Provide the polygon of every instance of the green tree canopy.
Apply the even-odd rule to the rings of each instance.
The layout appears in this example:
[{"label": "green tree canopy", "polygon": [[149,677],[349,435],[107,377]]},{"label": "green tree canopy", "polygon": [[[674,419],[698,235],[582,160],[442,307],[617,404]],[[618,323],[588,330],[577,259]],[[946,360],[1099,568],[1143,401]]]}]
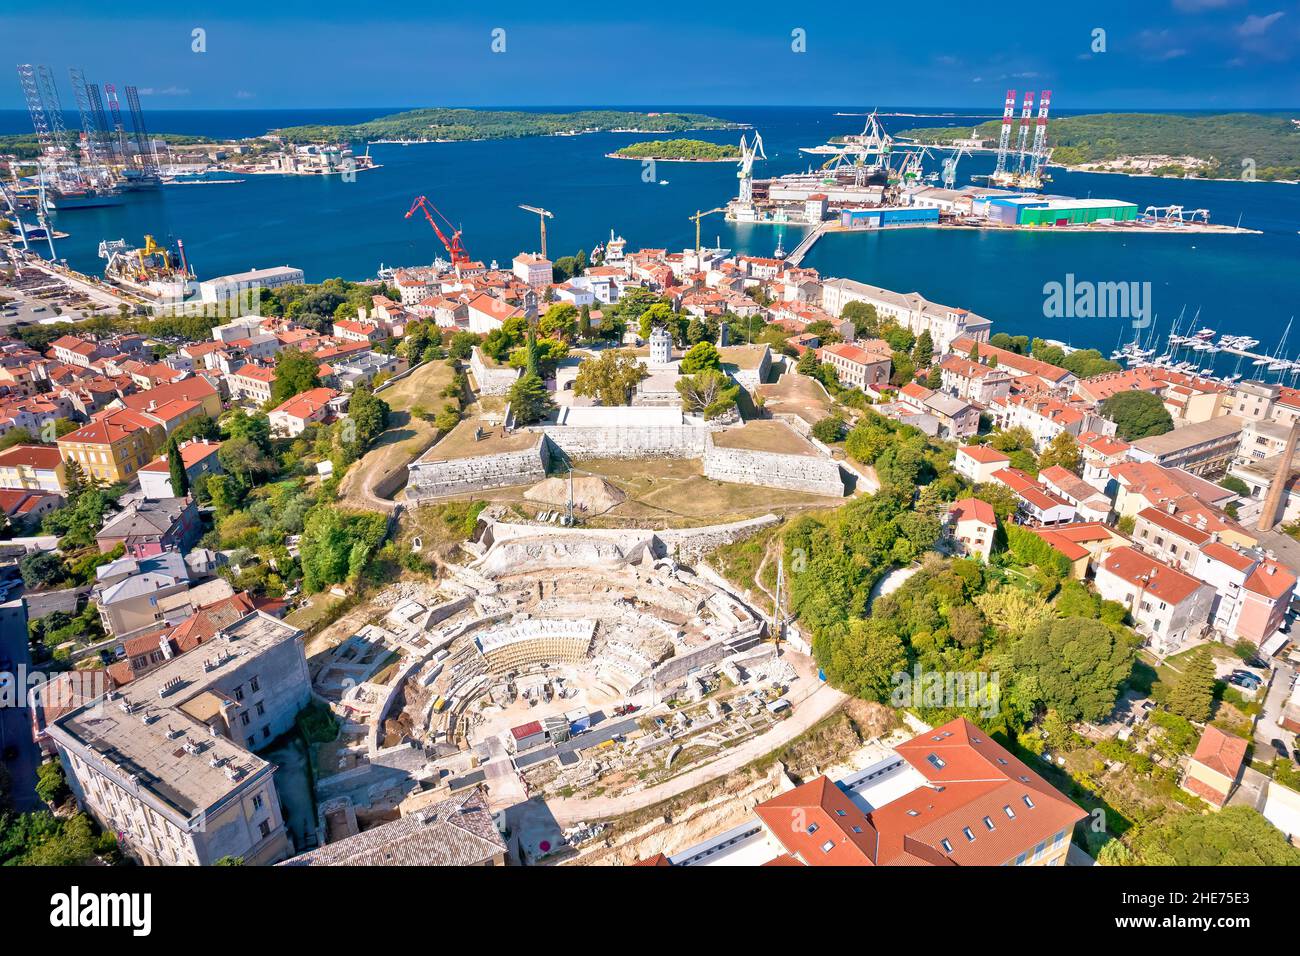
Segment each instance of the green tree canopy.
[{"label": "green tree canopy", "polygon": [[297,349],[287,348],[276,355],[275,376],[272,386],[270,402],[272,406],[277,406],[292,397],[320,385],[319,370],[319,363],[315,356]]},{"label": "green tree canopy", "polygon": [[1118,437],[1125,441],[1133,441],[1146,437],[1164,434],[1174,429],[1172,418],[1159,395],[1143,391],[1120,391],[1106,398],[1099,407],[1100,414],[1116,424]]},{"label": "green tree canopy", "polygon": [[631,351],[614,349],[602,352],[599,356],[585,359],[580,363],[574,384],[575,395],[596,399],[603,405],[624,405],[629,403],[632,394],[638,383],[648,375],[647,367]]},{"label": "green tree canopy", "polygon": [[1132,849],[1139,864],[1157,866],[1300,866],[1300,850],[1290,845],[1283,834],[1257,811],[1246,806],[1228,806],[1216,813],[1204,814],[1179,814],[1158,825],[1142,828],[1132,840]]},{"label": "green tree canopy", "polygon": [[1035,680],[1043,707],[1056,709],[1065,720],[1103,720],[1113,709],[1119,686],[1130,675],[1135,655],[1135,642],[1129,634],[1095,620],[1070,617],[1045,621],[1033,627],[1011,647],[1017,670]]},{"label": "green tree canopy", "polygon": [[712,343],[705,341],[699,341],[686,352],[680,364],[680,372],[684,375],[691,375],[707,369],[719,370],[722,366],[719,351]]}]

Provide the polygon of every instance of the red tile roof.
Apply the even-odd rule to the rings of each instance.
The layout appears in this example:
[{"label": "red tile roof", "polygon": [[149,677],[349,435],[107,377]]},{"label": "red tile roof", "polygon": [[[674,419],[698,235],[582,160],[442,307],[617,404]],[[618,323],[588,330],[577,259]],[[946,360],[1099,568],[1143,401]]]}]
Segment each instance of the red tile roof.
[{"label": "red tile roof", "polygon": [[0,453],[0,466],[7,466],[11,467],[22,466],[51,470],[56,469],[61,463],[61,457],[56,446],[28,445],[15,445]]},{"label": "red tile roof", "polygon": [[982,464],[990,464],[1006,462],[1010,462],[1010,456],[987,446],[979,445],[958,447],[958,454],[963,454]]},{"label": "red tile roof", "polygon": [[1242,738],[1227,734],[1212,725],[1207,725],[1194,753],[1192,759],[1217,772],[1234,780],[1240,768],[1247,750],[1247,741]]},{"label": "red tile roof", "polygon": [[949,508],[949,513],[954,515],[958,522],[970,520],[976,520],[991,526],[996,526],[996,515],[992,506],[987,502],[971,497],[955,501]]},{"label": "red tile roof", "polygon": [[1203,586],[1201,581],[1184,573],[1173,567],[1158,561],[1129,546],[1114,549],[1107,553],[1102,563],[1106,571],[1137,587],[1141,590],[1171,604],[1180,604]]}]

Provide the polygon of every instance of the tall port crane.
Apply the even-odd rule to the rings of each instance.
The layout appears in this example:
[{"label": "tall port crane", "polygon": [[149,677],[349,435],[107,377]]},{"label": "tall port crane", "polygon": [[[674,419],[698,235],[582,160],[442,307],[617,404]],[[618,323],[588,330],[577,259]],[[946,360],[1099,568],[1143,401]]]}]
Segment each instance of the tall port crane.
[{"label": "tall port crane", "polygon": [[696,263],[697,269],[699,264],[699,255],[701,247],[701,220],[706,217],[713,214],[726,212],[725,208],[720,207],[701,212],[697,210],[696,214],[687,218],[694,220],[695,224],[695,245]]},{"label": "tall port crane", "polygon": [[1034,96],[1033,91],[1026,91],[1024,99],[1018,133],[1017,154],[1017,173],[1021,175],[1025,170],[1028,141],[1028,133],[1033,112]]},{"label": "tall port crane", "polygon": [[1007,157],[1014,114],[1016,91],[1012,89],[1007,91],[1004,103],[1004,109],[997,153],[997,161],[994,176],[998,176],[1006,172]]},{"label": "tall port crane", "polygon": [[751,204],[753,200],[752,186],[753,182],[753,165],[756,159],[767,159],[763,146],[761,135],[755,130],[753,142],[748,144],[743,134],[740,142],[741,158],[737,176],[740,182],[738,198],[741,204]]},{"label": "tall port crane", "polygon": [[[427,220],[449,255],[453,266],[457,266],[470,263],[470,258],[461,240],[462,231],[455,228],[447,218],[424,195],[416,197],[405,217],[410,220],[417,210],[422,210]],[[443,221],[452,232],[450,240],[439,226],[434,214]]]},{"label": "tall port crane", "polygon": [[539,215],[540,237],[540,253],[543,258],[547,258],[547,248],[546,219],[554,217],[552,212],[542,208],[528,205],[520,204],[519,209]]},{"label": "tall port crane", "polygon": [[1041,92],[1039,102],[1039,109],[1032,150],[1032,158],[1030,170],[1030,176],[1036,178],[1047,178],[1042,176],[1042,168],[1046,160],[1046,138],[1048,117],[1051,95],[1051,90]]},{"label": "tall port crane", "polygon": [[955,188],[956,175],[958,163],[962,157],[970,155],[968,150],[964,147],[946,159],[943,164],[943,187],[950,190]]},{"label": "tall port crane", "polygon": [[153,141],[146,128],[137,87],[129,85],[123,89],[132,118],[133,129],[143,176],[148,179],[156,179],[160,171],[160,164],[153,146]]}]

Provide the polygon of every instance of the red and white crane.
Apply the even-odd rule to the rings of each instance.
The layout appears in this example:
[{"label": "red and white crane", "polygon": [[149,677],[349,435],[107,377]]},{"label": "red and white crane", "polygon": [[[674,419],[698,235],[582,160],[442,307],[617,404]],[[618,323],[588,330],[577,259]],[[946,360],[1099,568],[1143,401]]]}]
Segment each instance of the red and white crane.
[{"label": "red and white crane", "polygon": [[1018,135],[1017,150],[1017,174],[1024,173],[1027,158],[1028,134],[1033,112],[1034,95],[1032,91],[1026,91],[1024,99]]},{"label": "red and white crane", "polygon": [[1016,90],[1008,90],[1006,96],[1004,104],[1004,110],[998,148],[996,169],[994,175],[998,176],[1005,173],[1008,150],[1015,109]]},{"label": "red and white crane", "polygon": [[1048,116],[1051,97],[1051,90],[1041,92],[1039,100],[1039,108],[1032,150],[1032,159],[1030,171],[1031,177],[1042,178],[1042,168],[1047,159],[1046,139]]},{"label": "red and white crane", "polygon": [[[423,211],[427,220],[449,255],[453,266],[468,264],[471,260],[461,240],[462,230],[455,228],[449,220],[424,195],[416,197],[405,218],[410,219],[418,209]],[[450,240],[439,226],[435,215],[443,221],[452,234]]]}]

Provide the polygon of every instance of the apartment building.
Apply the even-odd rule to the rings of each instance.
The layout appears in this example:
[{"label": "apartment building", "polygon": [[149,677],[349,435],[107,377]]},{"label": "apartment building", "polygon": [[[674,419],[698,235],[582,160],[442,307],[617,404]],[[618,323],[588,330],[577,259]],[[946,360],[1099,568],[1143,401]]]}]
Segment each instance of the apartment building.
[{"label": "apartment building", "polygon": [[164,427],[155,419],[129,409],[105,410],[88,424],[57,439],[56,444],[65,467],[75,461],[87,478],[108,484],[130,481],[154,456],[162,445],[165,435]]},{"label": "apartment building", "polygon": [[553,265],[550,260],[536,253],[521,253],[512,260],[512,271],[514,275],[529,286],[538,289],[543,289],[552,283],[553,277]]},{"label": "apartment building", "polygon": [[1069,395],[1077,381],[1077,376],[1068,370],[1015,352],[988,344],[987,339],[981,340],[968,336],[964,336],[952,341],[950,350],[960,356],[970,356],[974,353],[975,358],[986,365],[996,362],[996,367],[1007,370],[1016,378],[1028,378],[1034,383],[1064,397]]},{"label": "apartment building", "polygon": [[943,391],[969,401],[985,406],[1009,396],[1013,376],[1003,368],[993,366],[952,353],[944,357],[939,366]]},{"label": "apartment building", "polygon": [[40,445],[14,445],[0,453],[0,489],[15,489],[31,491],[40,491],[58,494],[66,491],[64,462],[58,448]]},{"label": "apartment building", "polygon": [[155,499],[141,499],[133,501],[120,513],[108,519],[96,535],[96,540],[101,552],[107,553],[120,544],[124,546],[127,554],[134,557],[147,557],[171,550],[184,553],[195,543],[201,531],[196,500],[190,496]]},{"label": "apartment building", "polygon": [[1115,424],[1094,413],[1090,408],[1079,403],[1067,402],[1046,394],[1031,394],[1013,395],[993,403],[988,409],[1000,429],[1024,428],[1029,432],[1037,450],[1042,451],[1061,433],[1068,433],[1077,440],[1080,435],[1089,432],[1112,436],[1116,430]]},{"label": "apartment building", "polygon": [[271,411],[268,416],[273,433],[281,436],[296,437],[302,434],[308,426],[325,420],[330,417],[333,411],[332,402],[339,395],[334,389],[319,387],[304,392],[289,399]]},{"label": "apartment building", "polygon": [[965,498],[955,502],[949,507],[947,527],[949,540],[961,555],[978,557],[986,561],[991,554],[997,529],[997,520],[992,505],[975,498]]},{"label": "apartment building", "polygon": [[995,473],[1010,466],[1010,456],[987,445],[958,446],[954,460],[954,470],[974,484],[983,484],[992,480]]},{"label": "apartment building", "polygon": [[244,364],[237,372],[227,376],[227,382],[232,400],[237,401],[245,400],[258,404],[264,404],[270,401],[276,372],[270,367],[251,364]]},{"label": "apartment building", "polygon": [[266,614],[251,612],[196,650],[178,656],[132,683],[125,691],[114,691],[56,717],[47,728],[77,802],[107,830],[116,834],[124,851],[145,865],[210,865],[225,857],[237,857],[249,865],[273,864],[291,855],[291,845],[273,779],[275,766],[253,752],[292,728],[297,714],[310,699],[310,681],[298,630]]},{"label": "apartment building", "polygon": [[914,381],[900,388],[898,402],[920,414],[933,416],[939,424],[938,434],[941,438],[957,440],[971,437],[979,431],[980,410],[969,402],[927,388]]},{"label": "apartment building", "polygon": [[1142,462],[1151,462],[1169,468],[1180,468],[1194,475],[1210,478],[1218,478],[1225,474],[1232,459],[1237,452],[1243,432],[1243,420],[1235,416],[1226,415],[1178,428],[1161,435],[1151,436],[1134,441],[1128,453],[1131,459]]},{"label": "apartment building", "polygon": [[1009,488],[1016,494],[1018,501],[1017,515],[1019,522],[1034,527],[1046,527],[1074,523],[1078,518],[1078,513],[1074,505],[1037,482],[1024,472],[1014,468],[1004,468],[992,474],[992,480],[1002,484]]},{"label": "apartment building", "polygon": [[[184,469],[191,487],[203,474],[220,474],[223,470],[217,455],[223,443],[204,439],[193,439],[182,444],[179,449]],[[170,464],[167,454],[162,454],[139,470],[141,490],[147,499],[176,498],[180,489],[173,488],[171,482]]]},{"label": "apartment building", "polygon": [[1146,637],[1152,650],[1161,657],[1177,651],[1186,641],[1198,639],[1209,622],[1216,592],[1212,587],[1172,566],[1162,563],[1132,547],[1119,547],[1109,551],[1096,566],[1095,587],[1104,599],[1120,602],[1127,608],[1137,630]]}]

